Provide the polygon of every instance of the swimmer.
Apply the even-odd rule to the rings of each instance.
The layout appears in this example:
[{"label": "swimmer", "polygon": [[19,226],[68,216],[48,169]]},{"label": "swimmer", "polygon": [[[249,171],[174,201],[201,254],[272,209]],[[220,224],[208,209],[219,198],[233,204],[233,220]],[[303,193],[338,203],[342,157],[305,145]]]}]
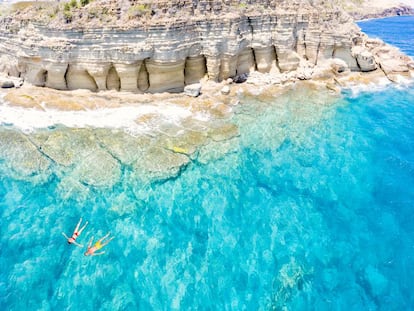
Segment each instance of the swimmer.
[{"label": "swimmer", "polygon": [[107,233],[106,235],[97,241],[94,245],[95,246],[91,246],[93,242],[94,237],[92,237],[88,244],[88,248],[86,252],[83,254],[86,256],[90,256],[101,255],[105,253],[105,251],[100,252],[96,253],[95,252],[103,247],[109,243],[113,238],[112,236],[109,240],[105,241],[107,242],[102,243],[104,239],[106,239],[110,234],[111,233]]},{"label": "swimmer", "polygon": [[68,244],[73,244],[79,247],[83,247],[84,246],[76,242],[76,240],[79,236],[83,230],[84,230],[88,223],[88,221],[87,220],[85,224],[80,230],[79,228],[82,221],[82,219],[81,217],[71,237],[69,237],[63,232],[62,231],[63,236],[67,239]]}]

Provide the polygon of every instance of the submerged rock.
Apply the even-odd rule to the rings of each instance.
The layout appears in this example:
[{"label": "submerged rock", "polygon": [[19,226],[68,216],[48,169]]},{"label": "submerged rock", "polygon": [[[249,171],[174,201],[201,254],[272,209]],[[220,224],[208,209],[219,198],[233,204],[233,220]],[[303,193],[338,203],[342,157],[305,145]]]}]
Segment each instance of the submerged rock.
[{"label": "submerged rock", "polygon": [[78,162],[71,175],[80,182],[89,186],[101,187],[103,186],[108,187],[112,187],[115,183],[119,182],[121,174],[121,168],[119,163],[108,153],[103,150],[97,149],[81,160],[80,164]]},{"label": "submerged rock", "polygon": [[170,150],[157,147],[154,147],[149,149],[144,153],[142,157],[133,164],[133,168],[137,175],[141,175],[141,178],[153,180],[162,180],[177,176],[177,175],[183,167],[187,165],[190,161],[189,157],[181,153],[173,152]]},{"label": "submerged rock", "polygon": [[150,147],[153,143],[150,137],[142,135],[138,136],[133,136],[129,134],[122,130],[96,129],[94,133],[102,148],[103,148],[124,165],[131,165],[143,156],[144,150]]},{"label": "submerged rock", "polygon": [[380,297],[388,292],[389,284],[389,282],[387,278],[376,268],[371,265],[368,265],[364,271],[364,278],[365,280],[368,284],[372,294],[375,297]]},{"label": "submerged rock", "polygon": [[209,137],[210,137],[215,141],[221,141],[233,138],[234,137],[239,135],[239,131],[237,126],[234,124],[228,123],[226,123],[221,125],[213,127],[209,130]]},{"label": "submerged rock", "polygon": [[56,194],[60,196],[60,198],[64,200],[73,199],[79,202],[86,200],[90,192],[89,186],[82,183],[71,175],[66,176],[62,176],[62,178],[57,186]]},{"label": "submerged rock", "polygon": [[86,129],[68,129],[64,128],[38,133],[33,136],[45,156],[61,167],[64,175],[72,175],[72,178],[86,185],[99,187],[106,186],[111,186],[118,182],[121,174],[121,168],[118,162],[107,150],[103,149],[94,134],[94,130]]},{"label": "submerged rock", "polygon": [[51,164],[50,160],[41,153],[33,142],[25,135],[17,131],[11,130],[0,130],[0,161],[2,173],[12,176],[16,179],[34,181],[46,179],[49,175],[49,169]]},{"label": "submerged rock", "polygon": [[240,144],[238,139],[234,138],[235,139],[231,139],[222,141],[212,141],[207,144],[200,149],[197,159],[197,161],[204,164],[223,158],[227,154],[236,152],[240,149]]},{"label": "submerged rock", "polygon": [[34,138],[39,145],[39,149],[52,160],[59,165],[67,167],[75,165],[80,162],[90,154],[96,151],[99,147],[91,130],[85,129],[71,129],[63,128],[47,131],[43,131],[34,135]]},{"label": "submerged rock", "polygon": [[191,156],[195,154],[197,150],[201,145],[205,144],[207,140],[207,136],[202,134],[198,132],[186,132],[180,136],[174,137],[166,137],[162,138],[158,141],[159,145],[175,153],[179,153],[184,154],[188,156]]}]

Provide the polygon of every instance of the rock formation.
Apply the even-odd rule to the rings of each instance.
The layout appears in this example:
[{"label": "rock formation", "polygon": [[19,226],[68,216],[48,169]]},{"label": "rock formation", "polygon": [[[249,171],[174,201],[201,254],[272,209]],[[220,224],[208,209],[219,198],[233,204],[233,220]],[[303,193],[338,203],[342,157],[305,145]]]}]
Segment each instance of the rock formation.
[{"label": "rock formation", "polygon": [[359,20],[367,19],[388,17],[393,16],[410,15],[414,15],[414,2],[411,0],[345,0],[337,0],[339,5],[351,15],[354,19]]},{"label": "rock formation", "polygon": [[[395,72],[409,73],[408,59],[393,51],[394,56],[389,57],[390,50],[383,43],[370,41],[359,29],[348,14],[322,1],[301,0],[235,1],[175,1],[159,1],[159,5],[148,6],[149,1],[96,1],[82,8],[76,8],[69,22],[67,15],[64,23],[57,18],[41,22],[34,14],[42,9],[33,9],[0,20],[0,71],[7,75],[22,77],[26,83],[62,90],[85,89],[96,91],[112,89],[133,92],[182,92],[185,86],[198,82],[204,77],[217,82],[255,71],[277,73],[303,72],[303,67],[319,66],[334,58],[343,60],[351,71],[371,71],[381,67],[389,77]],[[312,78],[312,73],[299,75],[304,79]],[[98,6],[101,10],[99,14],[90,13]]]}]

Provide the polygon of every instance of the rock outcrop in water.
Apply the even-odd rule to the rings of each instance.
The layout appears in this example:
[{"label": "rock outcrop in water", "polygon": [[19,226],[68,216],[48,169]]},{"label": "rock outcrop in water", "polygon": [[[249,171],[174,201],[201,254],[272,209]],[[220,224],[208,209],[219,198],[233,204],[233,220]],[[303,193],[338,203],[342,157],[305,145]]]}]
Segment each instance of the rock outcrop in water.
[{"label": "rock outcrop in water", "polygon": [[[79,92],[63,92],[49,89],[26,86],[11,92],[20,105],[1,111],[1,117],[16,112],[23,123],[2,122],[0,129],[0,175],[4,178],[11,178],[39,185],[49,182],[56,176],[60,180],[58,190],[62,197],[75,197],[81,201],[93,189],[109,189],[118,185],[125,179],[134,179],[134,194],[144,201],[151,183],[162,183],[181,175],[195,163],[206,164],[223,159],[227,155],[234,154],[237,159],[239,151],[247,146],[253,150],[272,145],[276,148],[284,143],[284,136],[295,141],[303,127],[313,127],[325,115],[326,111],[338,98],[321,84],[307,81],[302,81],[288,87],[272,86],[260,94],[240,93],[243,104],[238,104],[238,98],[233,92],[231,96],[218,95],[211,98],[204,94],[196,98],[172,94],[143,95],[139,97],[158,97],[159,101],[148,103],[141,102],[128,112],[133,114],[134,109],[145,108],[130,120],[121,118],[126,127],[118,128],[109,128],[84,125],[69,127],[55,121],[49,126],[42,125],[35,130],[28,123],[39,125],[37,121],[52,117],[47,111],[64,116],[68,112],[70,118],[81,120],[94,109],[94,105],[102,106],[106,91],[90,96],[90,92],[83,92],[85,97],[80,97]],[[109,118],[117,118],[116,110],[136,98],[135,93],[113,93],[117,96],[126,96],[125,100],[117,103],[116,97],[110,99],[111,106],[101,112]],[[265,124],[256,124],[254,120],[268,114]],[[246,130],[243,124],[254,124]],[[90,119],[100,119],[99,114]],[[27,126],[22,130],[21,123]],[[302,103],[306,97],[306,106]],[[40,101],[42,105],[33,105]],[[239,169],[235,163],[233,169]]]},{"label": "rock outcrop in water", "polygon": [[264,73],[268,72],[292,79],[309,79],[319,75],[317,67],[326,68],[325,64],[333,59],[342,60],[350,71],[371,71],[381,67],[389,77],[395,73],[408,73],[410,68],[406,63],[412,61],[399,53],[388,56],[390,51],[382,42],[369,40],[354,23],[351,17],[328,2],[304,0],[289,1],[281,0],[257,1],[189,1],[156,1],[150,5],[148,1],[96,1],[82,8],[71,9],[70,18],[55,8],[53,19],[50,7],[36,6],[2,19],[0,26],[0,71],[10,76],[20,76],[28,83],[60,90],[88,89],[94,91],[113,89],[122,91],[141,92],[182,92],[185,86],[198,82],[205,77],[211,80],[220,81],[257,71]]}]

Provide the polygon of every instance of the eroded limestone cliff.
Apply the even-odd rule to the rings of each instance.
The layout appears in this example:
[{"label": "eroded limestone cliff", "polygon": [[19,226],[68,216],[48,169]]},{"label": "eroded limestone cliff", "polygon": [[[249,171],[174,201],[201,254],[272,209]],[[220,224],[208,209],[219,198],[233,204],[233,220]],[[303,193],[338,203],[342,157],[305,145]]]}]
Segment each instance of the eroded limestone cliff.
[{"label": "eroded limestone cliff", "polygon": [[394,74],[409,74],[413,67],[412,60],[378,40],[371,40],[359,30],[349,15],[329,2],[308,0],[228,1],[176,0],[172,1],[97,1],[70,10],[71,15],[55,9],[56,16],[43,19],[45,9],[39,5],[13,14],[0,20],[0,71],[10,76],[18,76],[28,83],[60,90],[87,89],[94,91],[112,89],[135,92],[181,92],[186,85],[195,83],[206,77],[211,80],[220,81],[256,71],[284,75],[294,79],[308,79],[321,76],[319,68],[324,68],[334,60],[335,67],[340,62],[340,71],[372,71],[380,68],[391,80]]}]

